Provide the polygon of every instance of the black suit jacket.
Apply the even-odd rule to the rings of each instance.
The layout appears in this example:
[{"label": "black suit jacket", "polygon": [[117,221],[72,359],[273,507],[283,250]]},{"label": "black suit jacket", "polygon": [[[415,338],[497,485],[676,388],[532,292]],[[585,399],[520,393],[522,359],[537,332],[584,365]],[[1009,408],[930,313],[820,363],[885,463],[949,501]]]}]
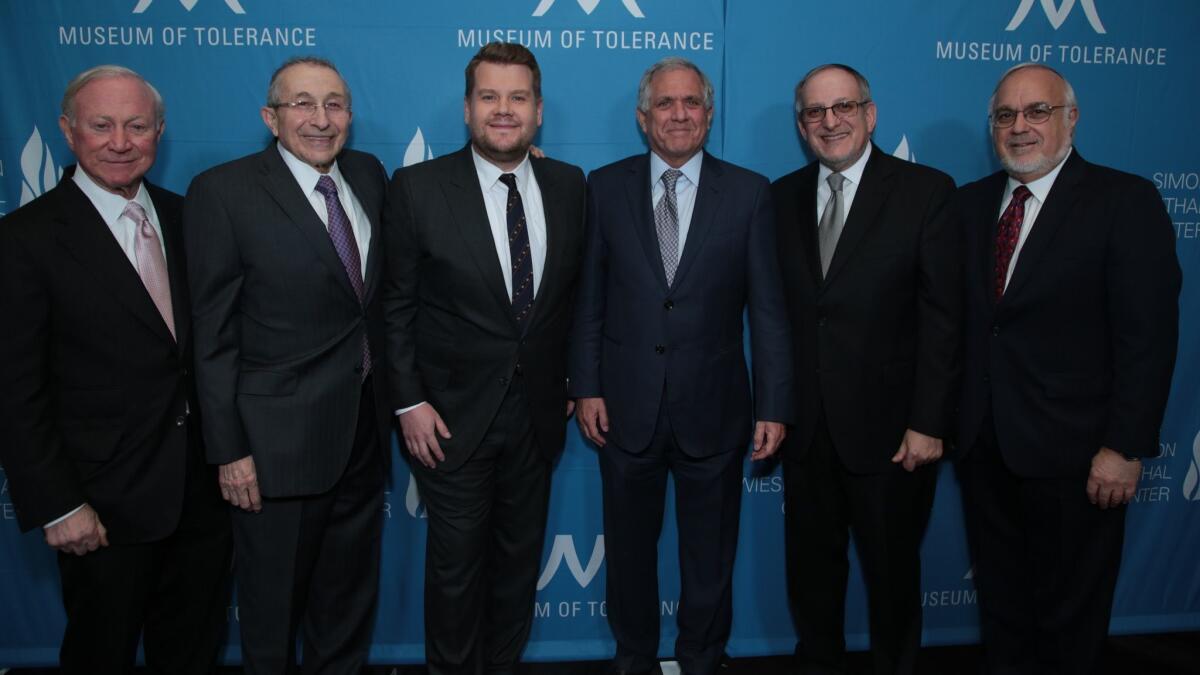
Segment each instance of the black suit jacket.
[{"label": "black suit jacket", "polygon": [[961,361],[962,278],[961,236],[950,209],[955,187],[949,176],[933,169],[894,158],[873,146],[825,279],[821,275],[817,228],[817,161],[773,183],[779,226],[779,253],[794,334],[799,392],[796,429],[785,441],[785,459],[799,460],[807,450],[823,410],[837,453],[847,468],[856,473],[877,473],[898,469],[891,461],[907,428],[945,440],[952,436]]},{"label": "black suit jacket", "polygon": [[0,315],[6,318],[0,337],[0,452],[21,529],[28,531],[48,523],[87,501],[98,513],[112,543],[140,543],[164,538],[174,530],[181,513],[189,448],[187,409],[197,412],[193,384],[189,374],[191,330],[180,221],[181,197],[146,183],[162,228],[178,341],[173,338],[136,272],[103,220],[68,172],[55,188],[0,221]]},{"label": "black suit jacket", "polygon": [[966,227],[967,306],[965,379],[959,430],[961,448],[968,450],[975,444],[986,416],[991,414],[1003,459],[1014,473],[1028,477],[1062,477],[1086,475],[1092,457],[1103,445],[1130,456],[1149,457],[1158,455],[1158,436],[1170,384],[1178,334],[1178,297],[1181,279],[1171,222],[1157,191],[1146,179],[1088,163],[1074,150],[1058,175],[1018,257],[1008,287],[999,303],[993,301],[994,240],[1007,178],[1003,171],[961,188],[958,196]]},{"label": "black suit jacket", "polygon": [[[609,439],[625,450],[639,452],[648,447],[664,398],[680,448],[690,456],[703,457],[747,446],[754,420],[788,422],[794,417],[791,339],[778,268],[774,215],[767,179],[705,153],[690,228],[672,285],[666,283],[653,215],[649,154],[633,156],[591,172],[588,185],[587,242],[572,339],[570,388],[573,397],[604,397],[610,421]],[[753,366],[753,401],[746,363],[743,314],[748,310]]]},{"label": "black suit jacket", "polygon": [[389,186],[385,232],[388,272],[384,288],[392,406],[398,410],[426,400],[438,411],[454,438],[438,440],[446,458],[437,468],[448,472],[460,466],[478,447],[519,367],[530,402],[534,432],[539,451],[551,460],[561,452],[565,438],[566,375],[566,341],[581,251],[585,184],[580,168],[550,159],[530,159],[542,197],[547,233],[547,254],[531,317],[523,335],[512,313],[469,144],[458,152],[396,171]]},{"label": "black suit jacket", "polygon": [[[263,494],[272,498],[324,493],[342,474],[352,449],[360,404],[375,406],[380,438],[386,443],[390,420],[382,399],[386,368],[379,295],[382,258],[379,226],[386,176],[375,156],[346,149],[337,158],[338,167],[356,196],[373,231],[365,263],[364,302],[358,300],[326,228],[273,143],[263,151],[208,170],[194,178],[186,196],[184,219],[194,313],[197,387],[205,415],[204,432],[210,463],[225,464],[252,454]],[[362,339],[365,332],[372,345],[374,400],[361,400]]]}]

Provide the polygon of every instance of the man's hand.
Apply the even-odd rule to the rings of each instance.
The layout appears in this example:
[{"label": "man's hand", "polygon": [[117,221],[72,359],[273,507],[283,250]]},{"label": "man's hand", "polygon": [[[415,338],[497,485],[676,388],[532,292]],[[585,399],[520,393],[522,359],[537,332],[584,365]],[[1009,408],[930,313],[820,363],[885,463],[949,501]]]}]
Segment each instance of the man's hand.
[{"label": "man's hand", "polygon": [[106,531],[97,514],[90,505],[84,504],[80,509],[65,519],[44,529],[45,542],[51,547],[62,552],[82,556],[103,546],[108,546]]},{"label": "man's hand", "polygon": [[253,456],[246,456],[233,462],[219,465],[218,480],[223,499],[235,506],[247,511],[257,512],[261,511],[262,505]]},{"label": "man's hand", "polygon": [[919,466],[937,461],[943,456],[943,440],[938,438],[926,435],[908,428],[905,433],[897,453],[890,459],[894,463],[900,463],[906,471],[912,472]]},{"label": "man's hand", "polygon": [[609,423],[605,401],[602,397],[588,397],[576,399],[576,420],[581,431],[586,438],[600,447],[604,447],[606,443],[603,433],[609,432]]},{"label": "man's hand", "polygon": [[1142,471],[1142,464],[1140,460],[1130,461],[1117,452],[1107,447],[1102,447],[1093,457],[1087,483],[1087,493],[1090,502],[1104,509],[1129,503],[1135,493],[1137,484]]},{"label": "man's hand", "polygon": [[750,458],[755,461],[768,458],[775,454],[786,435],[786,427],[783,423],[764,421],[756,421],[753,439],[754,443],[754,449]]},{"label": "man's hand", "polygon": [[451,439],[451,433],[432,405],[427,402],[399,415],[404,443],[411,455],[418,459],[422,464],[431,469],[436,468],[438,462],[446,461],[438,440],[438,436],[444,439]]}]

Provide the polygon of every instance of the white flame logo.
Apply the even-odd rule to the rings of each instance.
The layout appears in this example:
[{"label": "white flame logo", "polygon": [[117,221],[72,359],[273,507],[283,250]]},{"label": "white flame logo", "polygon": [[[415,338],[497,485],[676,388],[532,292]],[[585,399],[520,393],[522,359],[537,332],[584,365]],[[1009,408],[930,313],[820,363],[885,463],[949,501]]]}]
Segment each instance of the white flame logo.
[{"label": "white flame logo", "polygon": [[556,535],[547,563],[540,576],[537,583],[537,590],[542,590],[548,585],[564,562],[574,578],[581,587],[586,588],[596,576],[604,559],[605,548],[604,535],[597,535],[586,569],[581,563],[575,547],[572,535],[561,535]]},{"label": "white flame logo", "polygon": [[[239,0],[224,0],[225,4],[236,14],[244,14],[246,13]],[[143,13],[149,8],[154,0],[139,0],[132,13],[138,14]],[[199,0],[179,0],[179,3],[183,6],[186,11],[191,12]]]},{"label": "white flame logo", "polygon": [[897,147],[892,154],[894,157],[911,162],[916,162],[915,154],[910,149],[906,135],[903,135]]},{"label": "white flame logo", "polygon": [[[1058,30],[1074,7],[1076,0],[1062,0],[1061,6],[1055,7],[1054,0],[1040,0],[1040,4],[1052,27]],[[1090,25],[1097,34],[1105,34],[1106,30],[1101,21],[1094,4],[1094,0],[1080,0],[1080,4]],[[1022,0],[1005,31],[1013,31],[1023,23],[1032,9],[1035,0]]]},{"label": "white flame logo", "polygon": [[49,146],[43,140],[36,125],[22,151],[20,161],[22,172],[22,184],[21,195],[19,204],[24,205],[32,201],[54,187],[61,178],[62,170],[54,165],[53,159]]},{"label": "white flame logo", "polygon": [[425,141],[421,128],[418,126],[414,135],[407,147],[403,159],[402,166],[407,167],[421,162],[433,158],[432,152]]},{"label": "white flame logo", "polygon": [[963,580],[973,580],[975,575],[975,570],[973,565],[968,570],[963,576]]},{"label": "white flame logo", "polygon": [[[644,14],[638,5],[636,0],[622,0],[622,3],[626,10],[635,18],[645,18]],[[540,0],[540,2],[531,16],[538,17],[545,15],[557,0]],[[601,0],[575,0],[587,15],[591,15]]]},{"label": "white flame logo", "polygon": [[410,516],[422,519],[427,518],[427,513],[421,499],[415,477],[410,474],[409,481],[405,497],[405,507]]},{"label": "white flame logo", "polygon": [[1183,487],[1184,497],[1189,501],[1200,501],[1200,432],[1198,432],[1193,443],[1193,452],[1186,476],[1184,480]]}]

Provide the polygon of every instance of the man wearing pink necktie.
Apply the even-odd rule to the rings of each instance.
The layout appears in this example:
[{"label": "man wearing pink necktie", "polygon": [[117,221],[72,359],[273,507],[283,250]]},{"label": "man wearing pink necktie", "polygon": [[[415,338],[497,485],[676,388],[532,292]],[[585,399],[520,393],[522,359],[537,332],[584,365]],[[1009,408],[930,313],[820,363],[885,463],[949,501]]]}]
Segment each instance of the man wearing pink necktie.
[{"label": "man wearing pink necktie", "polygon": [[231,545],[229,521],[215,484],[215,471],[205,463],[192,378],[189,303],[180,219],[181,198],[142,180],[153,163],[164,128],[162,97],[140,75],[119,66],[101,66],[82,72],[66,88],[59,124],[79,164],[52,190],[0,221],[0,311],[7,323],[0,335],[0,452],[21,529],[42,529],[48,545],[57,550],[67,622],[60,658],[63,673],[130,673],[141,638],[148,667],[159,672],[204,673],[213,669],[223,623]]}]

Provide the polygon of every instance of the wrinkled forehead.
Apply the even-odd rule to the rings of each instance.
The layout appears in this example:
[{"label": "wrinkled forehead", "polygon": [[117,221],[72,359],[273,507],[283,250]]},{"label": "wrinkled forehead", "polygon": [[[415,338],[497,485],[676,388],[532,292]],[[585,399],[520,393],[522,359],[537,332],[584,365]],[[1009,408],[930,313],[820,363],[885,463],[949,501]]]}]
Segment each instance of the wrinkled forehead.
[{"label": "wrinkled forehead", "polygon": [[1065,94],[1065,84],[1057,75],[1045,69],[1031,67],[1014,72],[1001,83],[996,93],[994,107],[999,108],[1020,108],[1035,103],[1042,102],[1056,105],[1061,104]]},{"label": "wrinkled forehead", "polygon": [[291,66],[279,75],[279,89],[284,96],[289,98],[304,94],[321,99],[329,97],[347,97],[347,88],[345,82],[337,72],[326,67],[312,64],[302,63]]}]

